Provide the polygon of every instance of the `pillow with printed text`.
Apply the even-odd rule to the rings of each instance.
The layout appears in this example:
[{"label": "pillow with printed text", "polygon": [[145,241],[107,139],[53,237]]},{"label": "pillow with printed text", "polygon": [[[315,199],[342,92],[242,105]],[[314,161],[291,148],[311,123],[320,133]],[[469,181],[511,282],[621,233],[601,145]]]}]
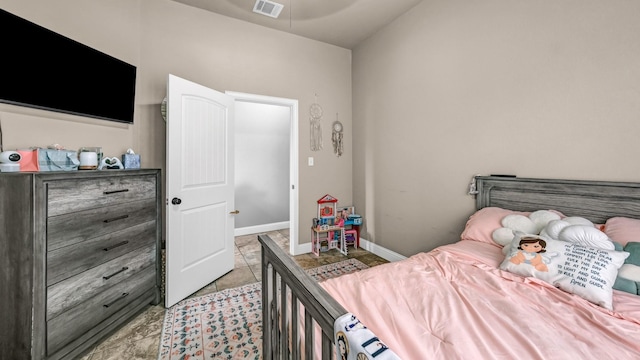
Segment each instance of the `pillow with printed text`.
[{"label": "pillow with printed text", "polygon": [[610,250],[586,246],[568,242],[517,233],[513,240],[510,249],[500,267],[504,270],[527,277],[535,277],[567,292],[575,294],[591,302],[613,311],[612,298],[612,289],[619,270],[630,253],[626,252]]}]

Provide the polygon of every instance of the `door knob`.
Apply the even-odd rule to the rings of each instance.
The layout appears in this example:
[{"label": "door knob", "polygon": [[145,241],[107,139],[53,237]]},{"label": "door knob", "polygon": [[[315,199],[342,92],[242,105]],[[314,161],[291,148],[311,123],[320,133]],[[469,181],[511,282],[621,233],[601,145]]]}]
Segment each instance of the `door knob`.
[{"label": "door knob", "polygon": [[234,214],[235,215],[240,213],[240,211],[239,210],[236,210],[232,211],[228,214]]},{"label": "door knob", "polygon": [[181,204],[181,199],[176,197],[174,197],[171,202],[173,205],[177,205]]}]

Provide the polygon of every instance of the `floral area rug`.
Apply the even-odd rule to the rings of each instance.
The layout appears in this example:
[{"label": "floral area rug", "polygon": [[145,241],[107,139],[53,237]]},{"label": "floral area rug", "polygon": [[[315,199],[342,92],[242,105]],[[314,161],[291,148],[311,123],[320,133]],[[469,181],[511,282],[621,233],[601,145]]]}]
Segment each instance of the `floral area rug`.
[{"label": "floral area rug", "polygon": [[[261,282],[247,285],[181,301],[166,311],[160,343],[159,360],[244,359],[262,359],[262,331]],[[356,259],[350,259],[306,270],[310,275],[319,281],[368,268],[368,266]]]},{"label": "floral area rug", "polygon": [[361,270],[368,268],[368,266],[356,259],[351,258],[347,260],[306,270],[306,272],[310,275],[317,281],[322,281],[331,278]]}]

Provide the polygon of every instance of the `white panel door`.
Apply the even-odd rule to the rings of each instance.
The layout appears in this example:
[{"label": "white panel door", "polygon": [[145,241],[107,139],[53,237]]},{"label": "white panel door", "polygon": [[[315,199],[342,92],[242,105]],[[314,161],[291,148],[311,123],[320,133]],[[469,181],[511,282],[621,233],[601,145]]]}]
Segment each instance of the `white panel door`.
[{"label": "white panel door", "polygon": [[232,97],[170,74],[168,80],[167,116],[166,213],[167,223],[166,230],[166,285],[165,306],[170,307],[233,269],[234,265],[234,188],[233,165],[234,136],[233,127],[234,101]]}]

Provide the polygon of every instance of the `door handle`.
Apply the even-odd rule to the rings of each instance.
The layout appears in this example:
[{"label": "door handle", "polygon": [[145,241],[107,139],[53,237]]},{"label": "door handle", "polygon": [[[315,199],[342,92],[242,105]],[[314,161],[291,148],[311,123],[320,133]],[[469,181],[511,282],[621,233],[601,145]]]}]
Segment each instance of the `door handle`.
[{"label": "door handle", "polygon": [[171,202],[173,205],[177,205],[181,204],[181,199],[176,197],[174,197]]},{"label": "door handle", "polygon": [[228,214],[231,214],[236,215],[240,213],[240,212],[239,210],[236,210],[232,211]]}]

